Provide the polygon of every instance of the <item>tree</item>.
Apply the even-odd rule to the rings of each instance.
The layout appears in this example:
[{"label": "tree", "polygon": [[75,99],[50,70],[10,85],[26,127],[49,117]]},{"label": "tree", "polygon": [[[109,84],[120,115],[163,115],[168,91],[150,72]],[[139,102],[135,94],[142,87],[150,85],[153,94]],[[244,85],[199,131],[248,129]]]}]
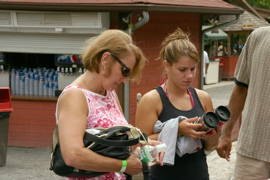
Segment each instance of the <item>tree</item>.
[{"label": "tree", "polygon": [[260,8],[270,10],[270,1],[268,0],[246,0],[251,6]]}]

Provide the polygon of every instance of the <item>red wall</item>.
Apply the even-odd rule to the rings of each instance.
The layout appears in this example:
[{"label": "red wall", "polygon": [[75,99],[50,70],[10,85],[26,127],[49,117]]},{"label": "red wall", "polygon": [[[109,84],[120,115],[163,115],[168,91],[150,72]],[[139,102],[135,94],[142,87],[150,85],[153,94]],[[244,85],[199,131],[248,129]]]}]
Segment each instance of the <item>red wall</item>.
[{"label": "red wall", "polygon": [[232,80],[234,77],[234,73],[238,59],[240,57],[236,56],[233,56],[229,57],[222,57],[223,66],[222,69],[222,79],[227,80]]},{"label": "red wall", "polygon": [[[171,13],[154,12],[149,12],[149,22],[141,27],[134,31],[133,36],[134,40],[137,44],[143,51],[149,61],[144,69],[142,78],[141,82],[137,85],[136,83],[131,83],[130,88],[130,121],[134,126],[136,107],[137,100],[136,97],[137,93],[141,93],[142,95],[151,90],[155,87],[158,86],[164,75],[163,70],[161,66],[163,61],[159,60],[155,60],[158,58],[161,43],[167,35],[175,30],[178,26],[185,31],[190,32],[190,40],[195,44],[200,54],[200,45],[201,37],[200,33],[201,29],[200,20],[200,15],[198,14]],[[197,76],[193,84],[194,87],[199,87],[199,76],[200,70],[197,71]],[[198,68],[199,70],[199,63]]]},{"label": "red wall", "polygon": [[56,101],[40,101],[18,100],[12,100],[12,106],[13,110],[10,115],[9,122],[8,146],[25,147],[51,147],[52,143],[52,133],[54,128],[56,124],[55,119],[55,113]]}]

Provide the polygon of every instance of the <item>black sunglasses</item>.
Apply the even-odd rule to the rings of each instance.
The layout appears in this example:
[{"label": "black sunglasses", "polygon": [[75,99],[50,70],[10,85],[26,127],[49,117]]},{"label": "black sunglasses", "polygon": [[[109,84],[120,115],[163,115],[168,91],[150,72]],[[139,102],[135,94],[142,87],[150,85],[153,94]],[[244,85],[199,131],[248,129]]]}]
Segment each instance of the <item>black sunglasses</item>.
[{"label": "black sunglasses", "polygon": [[103,53],[106,52],[110,53],[118,62],[122,67],[122,75],[125,77],[130,77],[131,75],[131,71],[119,58],[112,53],[108,51],[103,51]]}]

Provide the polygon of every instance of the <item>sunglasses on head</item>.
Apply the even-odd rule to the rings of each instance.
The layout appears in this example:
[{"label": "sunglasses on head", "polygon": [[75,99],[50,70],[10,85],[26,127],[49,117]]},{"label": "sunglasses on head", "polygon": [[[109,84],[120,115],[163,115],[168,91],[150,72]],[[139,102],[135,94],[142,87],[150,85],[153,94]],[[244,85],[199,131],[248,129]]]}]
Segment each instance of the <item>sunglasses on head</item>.
[{"label": "sunglasses on head", "polygon": [[103,53],[107,52],[111,54],[111,56],[113,56],[122,67],[122,75],[125,77],[130,77],[131,75],[131,71],[119,58],[112,53],[108,51],[103,51]]}]

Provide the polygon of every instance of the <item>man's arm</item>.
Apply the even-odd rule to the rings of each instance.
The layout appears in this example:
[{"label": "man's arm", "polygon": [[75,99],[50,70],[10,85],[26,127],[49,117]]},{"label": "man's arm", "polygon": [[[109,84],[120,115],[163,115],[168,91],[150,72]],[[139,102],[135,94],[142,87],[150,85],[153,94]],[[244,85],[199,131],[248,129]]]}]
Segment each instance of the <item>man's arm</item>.
[{"label": "man's arm", "polygon": [[243,108],[244,108],[245,102],[247,95],[248,88],[243,86],[235,85],[229,101],[228,109],[230,110],[231,116],[228,122],[227,122],[223,125],[222,132],[219,143],[218,148],[217,146],[217,151],[220,157],[225,158],[228,162],[229,160],[229,159],[232,143],[231,136],[233,128],[237,120],[242,112]]},{"label": "man's arm", "polygon": [[222,131],[222,135],[229,136],[230,136],[234,126],[241,113],[244,108],[248,88],[247,88],[243,86],[235,85],[229,101],[228,109],[230,110],[231,115],[230,120],[226,123],[225,123]]}]

